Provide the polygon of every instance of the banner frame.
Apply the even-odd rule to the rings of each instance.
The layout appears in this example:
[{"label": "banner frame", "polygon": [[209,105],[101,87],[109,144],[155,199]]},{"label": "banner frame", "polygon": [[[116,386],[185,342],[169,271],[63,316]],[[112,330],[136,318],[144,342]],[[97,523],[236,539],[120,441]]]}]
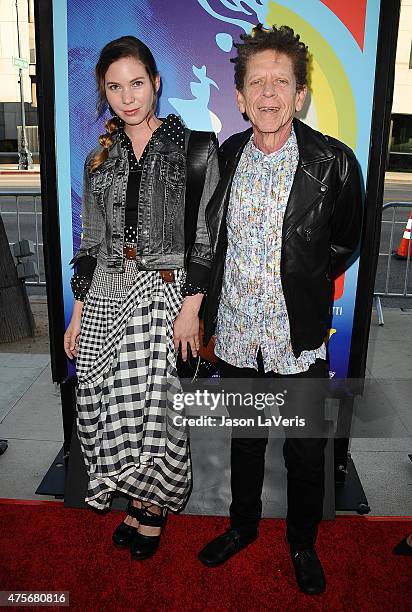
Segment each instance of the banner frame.
[{"label": "banner frame", "polygon": [[355,302],[352,332],[348,366],[348,378],[365,378],[365,373],[372,312],[375,279],[378,262],[381,232],[382,208],[385,174],[389,156],[389,138],[394,84],[395,62],[399,24],[401,0],[381,0],[377,46],[372,117],[371,121],[368,169],[365,185],[364,216]]},{"label": "banner frame", "polygon": [[53,26],[52,0],[36,0],[35,5],[36,69],[37,75],[36,82],[37,88],[39,131],[41,189],[42,203],[42,222],[44,259],[49,323],[51,366],[53,382],[62,383],[67,375],[67,362],[63,347],[64,325],[64,307],[62,283],[59,215],[57,181],[57,166],[54,119],[55,115],[54,43]]},{"label": "banner frame", "polygon": [[[401,0],[381,0],[374,85],[374,103],[371,121],[369,154],[365,198],[365,218],[363,230],[363,240],[361,244],[348,369],[348,377],[364,378],[365,374],[373,298],[373,291],[378,258],[381,228],[382,209],[381,205],[384,186],[384,178],[388,149],[390,119],[393,91],[397,34]],[[35,4],[39,122],[44,249],[49,319],[51,364],[53,381],[63,384],[67,375],[67,361],[63,348],[64,324],[64,314],[57,179],[56,137],[54,120],[55,109],[54,46],[53,23],[53,0],[38,0]],[[63,410],[63,419],[70,428],[73,407],[66,406]]]}]

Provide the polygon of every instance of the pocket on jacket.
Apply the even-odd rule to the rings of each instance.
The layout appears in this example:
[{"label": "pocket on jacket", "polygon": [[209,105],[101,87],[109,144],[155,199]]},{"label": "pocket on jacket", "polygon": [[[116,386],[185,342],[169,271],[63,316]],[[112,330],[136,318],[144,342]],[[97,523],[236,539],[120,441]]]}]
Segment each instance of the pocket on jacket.
[{"label": "pocket on jacket", "polygon": [[312,242],[312,240],[318,241],[320,237],[322,239],[326,237],[327,239],[330,235],[330,220],[328,219],[322,223],[319,223],[315,225],[303,224],[296,228],[296,232],[308,243]]},{"label": "pocket on jacket", "polygon": [[110,186],[113,181],[113,171],[100,171],[98,170],[91,174],[91,190],[96,193],[100,193]]},{"label": "pocket on jacket", "polygon": [[180,164],[175,163],[162,159],[160,166],[160,180],[176,189],[182,188],[184,184],[184,173]]}]

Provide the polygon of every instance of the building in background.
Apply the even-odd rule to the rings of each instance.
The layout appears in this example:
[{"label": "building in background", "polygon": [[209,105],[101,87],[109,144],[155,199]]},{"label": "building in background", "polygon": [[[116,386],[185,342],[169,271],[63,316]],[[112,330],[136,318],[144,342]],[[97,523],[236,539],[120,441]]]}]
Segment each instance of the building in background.
[{"label": "building in background", "polygon": [[402,0],[396,58],[394,96],[392,110],[392,119],[389,164],[389,170],[412,172],[412,0]]},{"label": "building in background", "polygon": [[[393,101],[389,163],[388,170],[412,172],[412,0],[402,0],[396,59],[394,96]],[[21,126],[21,115],[19,77],[18,67],[13,63],[13,58],[18,58],[17,33],[16,0],[0,0],[0,163],[17,163],[18,157],[19,126]],[[23,70],[26,128],[27,140],[34,161],[38,163],[38,130],[36,84],[36,58],[34,20],[34,0],[18,0],[21,53],[22,59],[27,60],[28,68]]]},{"label": "building in background", "polygon": [[[19,69],[14,58],[18,58],[16,0],[0,0],[0,155],[0,163],[18,163],[18,152],[19,127],[22,123],[21,113],[19,77]],[[38,162],[38,129],[36,87],[36,60],[34,18],[34,0],[18,0],[21,58],[27,61],[28,66],[22,70],[25,107],[26,132],[29,146],[35,162]]]}]

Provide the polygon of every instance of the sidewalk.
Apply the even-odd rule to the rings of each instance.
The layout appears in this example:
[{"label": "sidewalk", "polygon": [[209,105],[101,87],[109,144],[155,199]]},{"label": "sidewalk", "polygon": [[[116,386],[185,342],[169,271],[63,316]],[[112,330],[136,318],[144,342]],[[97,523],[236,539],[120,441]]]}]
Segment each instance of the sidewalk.
[{"label": "sidewalk", "polygon": [[33,164],[33,168],[29,170],[20,170],[18,167],[18,163],[14,163],[12,164],[0,164],[0,175],[21,175],[21,176],[29,174],[40,174],[40,164]]},{"label": "sidewalk", "polygon": [[[385,325],[379,328],[375,311],[372,320],[367,367],[368,380],[381,379],[380,388],[384,390],[374,398],[374,410],[384,427],[385,432],[392,431],[391,437],[367,437],[369,423],[365,423],[365,437],[352,439],[351,453],[365,491],[373,515],[412,516],[412,464],[408,457],[412,450],[412,349],[409,338],[412,327],[412,312],[387,307],[384,311]],[[61,448],[63,439],[59,386],[52,384],[49,354],[36,353],[35,343],[30,352],[13,352],[6,345],[0,345],[0,439],[8,439],[8,449],[0,458],[0,496],[4,498],[29,499],[49,499],[44,496],[36,496],[35,491]],[[32,305],[38,307],[37,322],[42,311],[47,316],[45,300],[32,298]]]},{"label": "sidewalk", "polygon": [[412,172],[386,172],[385,175],[385,181],[403,183],[408,184],[412,184]]}]

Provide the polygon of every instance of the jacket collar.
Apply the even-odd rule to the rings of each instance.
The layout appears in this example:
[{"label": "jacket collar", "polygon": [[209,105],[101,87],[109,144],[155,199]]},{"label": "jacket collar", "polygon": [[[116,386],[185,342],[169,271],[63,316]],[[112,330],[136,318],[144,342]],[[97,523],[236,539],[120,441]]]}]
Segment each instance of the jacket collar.
[{"label": "jacket collar", "polygon": [[[153,136],[149,141],[155,143],[158,141],[171,144],[173,148],[184,150],[184,126],[179,117],[173,114],[169,114],[166,118],[162,118],[162,124],[155,131]],[[114,160],[120,157],[127,157],[127,152],[122,145],[122,140],[120,136],[121,131],[119,130],[113,133],[113,143],[108,150],[108,160]],[[176,128],[181,128],[172,136],[168,133]]]},{"label": "jacket collar", "polygon": [[[325,161],[334,158],[334,153],[330,147],[327,139],[324,135],[310,127],[298,119],[294,117],[293,124],[298,144],[300,164],[304,166],[314,163]],[[237,164],[244,149],[253,132],[252,128],[249,129],[237,135],[236,141],[230,146],[225,154],[227,157],[230,165]]]},{"label": "jacket collar", "polygon": [[116,133],[115,135],[114,133],[113,143],[109,149],[108,150],[108,159],[107,161],[111,160],[115,161],[118,158],[122,156],[123,153],[126,158],[127,154],[127,153],[125,149],[123,149],[121,145],[120,138],[118,137],[118,133]]},{"label": "jacket collar", "polygon": [[334,154],[327,140],[324,135],[310,127],[295,117],[293,123],[298,144],[300,165],[304,166],[329,160],[334,158]]}]

